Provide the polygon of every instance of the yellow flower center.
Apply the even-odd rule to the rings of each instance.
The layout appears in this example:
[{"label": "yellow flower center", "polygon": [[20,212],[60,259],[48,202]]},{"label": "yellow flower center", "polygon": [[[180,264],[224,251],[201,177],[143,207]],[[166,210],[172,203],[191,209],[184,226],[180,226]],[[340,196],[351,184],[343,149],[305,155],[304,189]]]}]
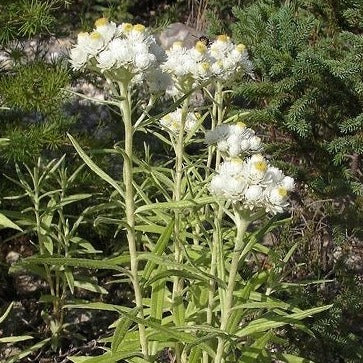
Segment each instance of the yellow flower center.
[{"label": "yellow flower center", "polygon": [[287,190],[283,187],[279,187],[278,189],[278,193],[281,197],[285,197],[287,194]]},{"label": "yellow flower center", "polygon": [[195,48],[198,52],[203,54],[204,53],[207,51],[207,47],[203,42],[199,41],[195,44]]},{"label": "yellow flower center", "polygon": [[246,124],[242,122],[238,122],[235,124],[239,127],[238,128],[242,129],[246,128]]},{"label": "yellow flower center", "polygon": [[242,53],[244,52],[246,48],[244,44],[241,43],[236,46],[236,50],[241,53]]},{"label": "yellow flower center", "polygon": [[178,122],[176,121],[178,120],[173,120],[171,123],[171,127],[169,128],[175,129],[176,129],[176,130],[180,128],[180,126]]},{"label": "yellow flower center", "polygon": [[238,165],[242,164],[242,160],[240,158],[236,157],[232,157],[230,160],[232,164]]},{"label": "yellow flower center", "polygon": [[97,19],[95,22],[96,29],[98,27],[99,27],[107,25],[109,23],[108,19],[109,18],[104,17]]},{"label": "yellow flower center", "polygon": [[124,23],[123,22],[122,27],[123,32],[127,32],[126,33],[131,31],[133,29],[133,25],[130,23]]},{"label": "yellow flower center", "polygon": [[201,66],[204,71],[208,71],[210,68],[210,64],[207,62],[203,62],[201,65]]},{"label": "yellow flower center", "polygon": [[183,46],[183,42],[181,41],[175,41],[172,46],[174,48],[182,48]]},{"label": "yellow flower center", "polygon": [[90,34],[90,38],[93,40],[98,40],[102,38],[101,34],[96,31],[95,31]]},{"label": "yellow flower center", "polygon": [[133,30],[137,32],[143,33],[145,30],[145,26],[141,24],[137,24],[133,26]]},{"label": "yellow flower center", "polygon": [[89,33],[87,32],[81,32],[78,34],[78,38],[79,36],[80,38],[89,36]]},{"label": "yellow flower center", "polygon": [[217,40],[221,42],[228,42],[230,38],[226,35],[224,34],[219,35],[217,36]]},{"label": "yellow flower center", "polygon": [[200,117],[201,119],[201,114],[199,112],[195,112],[195,117],[199,119]]},{"label": "yellow flower center", "polygon": [[254,165],[255,169],[259,171],[264,172],[267,170],[267,163],[264,161],[258,161],[254,163]]}]

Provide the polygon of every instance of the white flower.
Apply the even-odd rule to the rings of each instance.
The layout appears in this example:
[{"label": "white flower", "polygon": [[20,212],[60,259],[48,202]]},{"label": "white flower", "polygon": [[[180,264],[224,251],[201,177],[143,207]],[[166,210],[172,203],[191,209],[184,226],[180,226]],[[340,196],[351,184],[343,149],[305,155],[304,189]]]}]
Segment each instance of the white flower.
[{"label": "white flower", "polygon": [[281,170],[275,167],[271,166],[267,169],[265,176],[265,180],[263,181],[267,184],[272,184],[270,183],[278,184],[281,182],[284,176],[284,175]]},{"label": "white flower", "polygon": [[130,23],[121,23],[117,28],[116,33],[118,36],[123,35],[127,35],[133,29],[133,25]]},{"label": "white flower", "polygon": [[96,58],[98,63],[97,66],[102,70],[107,70],[111,68],[112,68],[116,61],[116,59],[113,52],[110,50],[105,50],[101,52],[100,52],[98,56]]},{"label": "white flower", "polygon": [[247,201],[254,202],[259,201],[263,195],[263,190],[261,186],[257,185],[253,185],[249,186],[244,195]]},{"label": "white flower", "polygon": [[275,214],[277,213],[281,213],[288,205],[287,201],[288,193],[288,192],[284,187],[280,186],[275,186],[275,187],[268,189],[265,194],[266,200],[266,211],[271,212]]},{"label": "white flower", "polygon": [[268,170],[268,165],[266,161],[263,156],[259,154],[255,154],[245,162],[244,167],[244,172],[245,178],[246,178],[252,183],[256,184],[261,182],[264,178],[266,174],[267,168]]},{"label": "white flower", "polygon": [[113,22],[109,22],[107,18],[101,18],[95,21],[96,30],[103,38],[105,42],[106,43],[107,43],[112,39],[116,32],[116,24]]},{"label": "white flower", "polygon": [[201,82],[208,79],[212,75],[210,59],[206,45],[199,40],[192,49],[186,49],[181,42],[175,42],[172,46],[166,53],[167,57],[165,62],[162,64],[161,68],[166,72],[173,76],[175,80],[181,87],[185,87],[187,83],[189,89],[190,88],[196,86]]},{"label": "white flower", "polygon": [[137,54],[136,53],[134,63],[135,61],[135,66],[136,70],[140,70],[140,71],[148,69],[155,61],[155,56],[149,53],[145,53],[147,52],[143,53]]},{"label": "white flower", "polygon": [[210,187],[210,191],[217,196],[221,196],[229,200],[240,200],[243,196],[244,191],[247,185],[242,175],[243,167],[243,162],[240,158],[235,158],[225,162],[221,164],[219,169],[219,173],[212,178]]},{"label": "white flower", "polygon": [[238,158],[234,158],[230,160],[223,162],[220,166],[219,173],[224,175],[233,176],[240,176],[243,171],[243,166],[244,164],[242,160]]},{"label": "white flower", "polygon": [[93,56],[95,55],[103,48],[104,44],[104,40],[101,34],[96,31],[94,31],[89,35],[87,44],[84,44],[83,46],[86,51],[91,55]]},{"label": "white flower", "polygon": [[292,177],[286,176],[282,179],[281,184],[287,191],[293,191],[295,187],[294,179]]},{"label": "white flower", "polygon": [[226,178],[226,176],[222,174],[214,176],[211,181],[210,188],[211,193],[229,200],[239,200],[243,197],[243,193],[247,184],[241,179],[236,178],[230,176]]},{"label": "white flower", "polygon": [[154,69],[158,68],[156,62],[165,59],[165,55],[162,50],[156,43],[155,39],[151,36],[143,25],[139,24],[133,25],[128,23],[124,23],[117,27],[115,23],[109,21],[105,18],[100,18],[95,23],[95,29],[91,34],[85,33],[79,33],[77,40],[77,45],[71,50],[70,56],[73,69],[79,69],[88,65],[97,66],[101,72],[108,71],[108,76],[114,75],[114,80],[132,80],[133,83],[142,82],[145,78],[147,73]]},{"label": "white flower", "polygon": [[196,126],[198,120],[195,114],[191,112],[188,112],[187,115],[185,122],[185,131],[189,132],[190,131]]},{"label": "white flower", "polygon": [[217,174],[213,176],[210,185],[210,192],[215,195],[240,204],[240,207],[251,210],[257,210],[261,209],[273,214],[280,213],[288,206],[287,197],[288,199],[288,192],[292,190],[294,186],[294,182],[293,178],[286,176],[278,169],[273,167],[269,167],[265,158],[259,154],[255,154],[243,161],[243,160],[236,158],[223,162],[220,166]]},{"label": "white flower", "polygon": [[77,35],[77,46],[84,49],[85,51],[88,44],[90,41],[90,36],[88,32],[82,32]]},{"label": "white flower", "polygon": [[246,127],[245,123],[239,122],[231,125],[223,125],[217,126],[213,131],[207,131],[206,136],[206,142],[209,144],[217,143],[217,146],[220,151],[225,152],[228,156],[232,157],[236,157],[244,153],[254,153],[262,151],[262,143],[259,137],[255,136],[255,132],[251,129]]},{"label": "white flower", "polygon": [[86,64],[88,60],[88,54],[82,47],[78,46],[76,46],[70,50],[70,61],[73,69],[78,70],[84,67]]},{"label": "white flower", "polygon": [[217,60],[223,60],[226,56],[226,55],[232,51],[234,46],[229,37],[225,35],[219,35],[215,41],[211,44],[210,48],[210,52],[213,58]]},{"label": "white flower", "polygon": [[109,43],[109,49],[113,55],[117,62],[117,67],[125,67],[129,62],[130,64],[133,58],[133,52],[131,51],[129,42],[126,39],[116,38]]},{"label": "white flower", "polygon": [[244,195],[245,198],[244,205],[251,210],[257,208],[255,207],[259,207],[263,206],[263,190],[262,186],[258,185],[251,185],[245,190]]},{"label": "white flower", "polygon": [[215,78],[221,81],[225,82],[234,78],[238,74],[242,72],[253,75],[253,68],[251,63],[248,58],[248,54],[243,44],[235,45],[227,35],[219,35],[213,43],[211,44],[209,52],[212,59],[211,71],[212,71]]},{"label": "white flower", "polygon": [[[173,134],[178,134],[180,130],[181,126],[182,118],[182,110],[183,109],[179,108],[174,111],[168,114],[161,118],[160,122],[163,127]],[[184,127],[184,130],[188,132],[189,131],[193,129],[197,122],[197,119],[194,113],[188,112],[186,116]]]},{"label": "white flower", "polygon": [[[241,153],[247,152],[251,147],[251,140],[247,138],[243,139],[242,139],[239,144],[238,144],[234,147],[238,148],[238,152]],[[231,147],[232,149],[232,146]]]},{"label": "white flower", "polygon": [[260,137],[256,136],[252,136],[249,140],[250,145],[250,149],[253,151],[260,151],[262,148],[262,142]]},{"label": "white flower", "polygon": [[149,41],[147,39],[148,35],[145,26],[141,24],[135,24],[130,31],[126,33],[127,38],[131,41],[134,42],[145,42]]}]

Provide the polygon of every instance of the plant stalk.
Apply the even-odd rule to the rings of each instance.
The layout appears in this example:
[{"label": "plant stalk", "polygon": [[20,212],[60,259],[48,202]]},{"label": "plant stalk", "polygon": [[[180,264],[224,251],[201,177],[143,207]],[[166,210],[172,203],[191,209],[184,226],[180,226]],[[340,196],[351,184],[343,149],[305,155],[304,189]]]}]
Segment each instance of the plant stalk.
[{"label": "plant stalk", "polygon": [[[243,247],[244,243],[243,238],[246,230],[249,224],[249,220],[241,215],[237,209],[235,209],[235,221],[237,229],[237,235],[236,235],[234,251],[233,251],[226,292],[225,301],[224,301],[221,319],[220,330],[225,331],[227,327],[229,318],[231,314],[231,309],[233,305],[233,294],[236,282],[236,278],[238,271],[238,267],[239,261]],[[217,352],[216,354],[215,363],[220,363],[224,361],[223,353],[224,355],[225,345],[223,337],[219,337],[218,340]]]},{"label": "plant stalk", "polygon": [[[189,96],[183,102],[180,127],[175,146],[175,156],[176,160],[175,165],[175,185],[173,193],[173,201],[180,201],[182,198],[182,190],[183,168],[184,144],[184,130],[189,104]],[[185,312],[182,293],[184,285],[184,280],[178,276],[174,276],[173,283],[172,299],[173,313],[173,319],[176,326],[183,326],[185,322]],[[181,228],[181,212],[177,208],[174,213],[175,217],[174,236],[174,256],[175,262],[182,263],[183,258],[182,253],[182,242],[180,234]],[[180,344],[176,344],[176,359],[177,363],[181,362],[185,359],[182,356],[182,348]]]},{"label": "plant stalk", "polygon": [[[133,137],[134,129],[132,124],[131,111],[131,101],[128,87],[129,83],[128,81],[119,82],[120,95],[122,99],[120,103],[120,107],[123,117],[125,137],[125,154],[123,168],[123,176],[125,188],[125,198],[126,220],[128,226],[127,231],[127,237],[131,263],[130,264],[133,288],[134,288],[136,306],[138,309],[138,317],[144,319],[143,302],[141,289],[138,274],[137,245],[136,241],[135,220],[135,207],[133,181]],[[138,323],[139,334],[139,338],[142,352],[145,360],[149,360],[148,349],[148,345],[145,327],[142,323]]]},{"label": "plant stalk", "polygon": [[[223,95],[223,86],[221,82],[216,82],[216,87],[215,102],[217,106],[217,115],[216,113],[217,126],[221,125],[223,123],[224,115],[224,107],[223,100],[224,102]],[[221,160],[221,158],[220,151],[216,148],[216,159],[215,168],[217,171]]]}]

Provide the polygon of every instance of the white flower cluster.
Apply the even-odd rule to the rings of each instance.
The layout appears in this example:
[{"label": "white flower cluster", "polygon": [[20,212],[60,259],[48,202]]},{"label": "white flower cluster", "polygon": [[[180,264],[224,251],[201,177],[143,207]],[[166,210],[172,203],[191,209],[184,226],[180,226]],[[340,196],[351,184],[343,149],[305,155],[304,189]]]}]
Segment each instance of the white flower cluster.
[{"label": "white flower cluster", "polygon": [[195,82],[199,82],[208,79],[211,75],[211,64],[207,46],[202,41],[198,41],[193,48],[188,49],[183,46],[182,42],[179,41],[174,43],[170,49],[166,52],[167,56],[167,60],[161,67],[163,70],[173,76],[177,81],[179,85],[183,85],[185,81],[191,81],[190,86]]},{"label": "white flower cluster", "polygon": [[237,74],[243,71],[248,74],[253,74],[253,69],[252,64],[248,58],[248,54],[243,44],[235,45],[227,35],[220,35],[209,47],[201,41],[198,41],[193,48],[189,49],[185,48],[181,42],[175,42],[169,51],[167,51],[167,61],[162,65],[162,69],[170,74],[181,84],[186,81],[190,80],[192,85],[197,84],[212,77],[222,81],[226,81],[232,78]]},{"label": "white flower cluster", "polygon": [[[181,127],[182,119],[182,110],[183,109],[179,108],[174,111],[166,115],[160,119],[160,123],[164,129],[165,128],[168,131],[175,135],[179,133]],[[193,129],[197,122],[197,118],[195,114],[191,112],[187,112],[186,118],[184,126],[184,131],[188,132],[189,131]]]},{"label": "white flower cluster", "polygon": [[[70,51],[70,59],[73,69],[79,70],[87,68],[111,75],[114,80],[132,80],[137,83],[146,79],[152,92],[166,91],[169,95],[174,96],[186,91],[213,77],[224,82],[232,78],[241,71],[252,75],[252,65],[248,58],[248,54],[243,44],[235,45],[227,35],[220,35],[209,47],[203,41],[197,41],[194,47],[190,49],[185,48],[181,42],[175,42],[171,48],[166,52],[157,44],[155,39],[142,24],[133,25],[129,23],[123,23],[118,26],[113,22],[109,22],[107,18],[100,18],[95,23],[95,28],[91,33],[83,32],[78,34],[77,43]],[[177,81],[173,85],[170,77]]]},{"label": "white flower cluster", "polygon": [[250,60],[249,60],[247,51],[244,45],[242,44],[235,45],[227,35],[219,35],[214,42],[210,45],[210,49],[209,53],[212,60],[211,70],[214,77],[222,81],[227,81],[242,71],[251,75],[253,74],[253,66]]},{"label": "white flower cluster", "polygon": [[217,147],[221,152],[226,153],[231,157],[235,157],[240,155],[244,153],[256,153],[262,151],[262,143],[261,138],[255,135],[255,131],[249,128],[247,128],[245,124],[241,122],[235,123],[237,124],[227,125],[227,124],[218,126],[213,130],[206,132],[206,143],[211,144],[217,143]]},{"label": "white flower cluster", "polygon": [[139,24],[134,25],[127,23],[123,23],[117,27],[114,22],[109,22],[107,18],[100,18],[95,23],[95,30],[91,33],[79,33],[77,43],[70,51],[70,59],[73,69],[83,69],[87,67],[99,69],[102,72],[111,71],[115,79],[130,79],[136,75],[143,77],[146,72],[155,68],[155,66],[164,60],[165,54],[163,50],[158,46],[153,36],[151,36],[143,25]]},{"label": "white flower cluster", "polygon": [[234,158],[221,164],[218,173],[212,178],[210,186],[210,191],[217,196],[236,202],[240,202],[241,206],[251,210],[262,209],[273,214],[280,213],[288,206],[287,197],[288,199],[288,193],[294,189],[294,182],[293,178],[284,175],[279,169],[270,166],[261,154],[255,154],[244,160],[238,158]]}]

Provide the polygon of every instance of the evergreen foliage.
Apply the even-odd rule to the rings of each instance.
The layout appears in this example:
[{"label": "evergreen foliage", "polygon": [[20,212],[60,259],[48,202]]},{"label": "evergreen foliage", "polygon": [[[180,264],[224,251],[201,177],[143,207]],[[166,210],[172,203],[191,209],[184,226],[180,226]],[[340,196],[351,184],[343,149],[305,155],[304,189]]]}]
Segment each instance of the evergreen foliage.
[{"label": "evergreen foliage", "polygon": [[[231,27],[233,37],[247,46],[255,66],[255,80],[238,84],[236,88],[243,100],[247,100],[249,109],[248,120],[253,124],[260,125],[262,134],[270,133],[269,151],[274,159],[283,160],[282,166],[293,172],[302,183],[308,186],[300,195],[301,208],[306,220],[315,226],[310,232],[305,223],[307,232],[293,237],[300,245],[302,258],[294,263],[305,262],[309,253],[316,262],[312,269],[304,272],[309,274],[338,276],[338,293],[323,297],[316,291],[304,292],[295,298],[301,301],[305,300],[310,304],[321,304],[327,301],[334,303],[334,307],[323,318],[316,321],[312,329],[318,340],[311,339],[305,335],[290,333],[290,343],[299,347],[294,351],[315,361],[336,361],[357,362],[362,360],[362,333],[352,325],[352,321],[360,319],[362,290],[360,282],[348,285],[347,279],[340,279],[339,275],[347,266],[329,266],[329,270],[324,270],[321,253],[315,244],[323,243],[323,236],[319,236],[319,224],[324,220],[324,233],[334,242],[329,253],[333,253],[334,245],[348,246],[351,236],[362,237],[362,186],[361,157],[363,150],[363,39],[362,35],[363,3],[355,0],[339,1],[303,0],[279,2],[270,0],[257,0],[233,9],[236,20]],[[330,207],[319,210],[319,203],[309,213],[309,204],[324,199],[333,200]],[[288,233],[290,246],[292,229]],[[321,215],[318,220],[314,221],[314,215]],[[295,216],[297,226],[302,222]],[[355,275],[349,272],[350,278]]]},{"label": "evergreen foliage", "polygon": [[59,0],[44,1],[36,0],[28,0],[20,1],[4,0],[0,7],[0,20],[3,25],[0,34],[0,44],[7,44],[11,41],[16,39],[33,36],[40,33],[49,32],[50,26],[55,23],[55,18],[52,12],[59,3]]},{"label": "evergreen foliage", "polygon": [[[6,24],[0,30],[0,43],[3,50],[0,65],[0,97],[2,132],[2,136],[10,139],[8,147],[4,149],[1,156],[7,160],[27,161],[34,160],[41,154],[44,149],[54,149],[65,143],[65,132],[69,127],[73,120],[65,115],[63,108],[65,97],[63,89],[71,81],[68,72],[61,60],[52,60],[47,53],[47,43],[51,32],[61,25],[56,17],[56,11],[61,11],[68,2],[57,0],[42,1],[36,0],[20,0],[15,1],[4,1],[0,7],[0,17],[2,24]],[[30,40],[35,40],[35,44],[31,44]]]},{"label": "evergreen foliage", "polygon": [[[363,294],[363,289],[360,282],[350,276],[337,278],[341,286],[339,290],[330,293],[335,294],[334,301],[334,305],[328,312],[322,314],[312,322],[311,327],[314,337],[309,336],[301,332],[291,330],[288,335],[289,337],[290,350],[316,362],[325,362],[342,361],[352,363],[357,363],[362,361],[363,355],[361,330],[362,318],[361,313],[363,306],[362,302]],[[300,291],[295,291],[295,298],[301,302],[305,302],[305,306],[310,306],[310,304],[324,304],[326,301],[326,297],[320,296],[316,292],[305,289]],[[338,290],[336,286],[330,289]],[[329,300],[332,301],[332,296],[329,296]]]},{"label": "evergreen foliage", "polygon": [[249,116],[253,122],[269,125],[275,134],[275,126],[283,132],[275,137],[275,141],[285,144],[285,154],[300,158],[304,178],[317,192],[326,195],[343,195],[347,193],[361,195],[363,191],[359,178],[359,159],[363,149],[362,128],[363,78],[363,38],[358,32],[362,30],[358,14],[363,12],[361,2],[353,1],[337,1],[330,3],[319,1],[290,1],[281,6],[274,1],[256,1],[251,5],[233,9],[238,22],[232,26],[234,37],[245,44],[252,54],[256,70],[257,81],[239,84],[238,92],[256,107]]}]

